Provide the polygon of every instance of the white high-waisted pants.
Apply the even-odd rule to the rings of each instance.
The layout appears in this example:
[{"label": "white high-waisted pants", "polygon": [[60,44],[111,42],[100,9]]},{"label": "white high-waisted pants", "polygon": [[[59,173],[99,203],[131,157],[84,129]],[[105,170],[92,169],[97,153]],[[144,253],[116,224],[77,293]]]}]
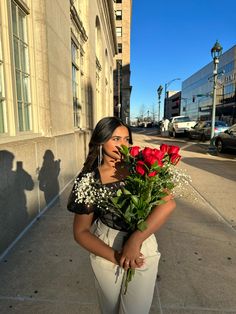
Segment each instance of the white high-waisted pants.
[{"label": "white high-waisted pants", "polygon": [[[148,314],[151,306],[158,268],[158,264],[160,256],[155,236],[152,235],[144,241],[142,245],[141,252],[144,256],[145,260],[145,264],[140,268],[135,269],[135,274],[128,286],[126,294],[124,296],[124,286],[125,272],[122,268],[103,258],[90,253],[91,264],[95,277],[95,284],[97,289],[100,306],[102,314]],[[118,251],[121,250],[127,233],[110,228],[98,220],[96,223],[94,234],[111,247]]]}]

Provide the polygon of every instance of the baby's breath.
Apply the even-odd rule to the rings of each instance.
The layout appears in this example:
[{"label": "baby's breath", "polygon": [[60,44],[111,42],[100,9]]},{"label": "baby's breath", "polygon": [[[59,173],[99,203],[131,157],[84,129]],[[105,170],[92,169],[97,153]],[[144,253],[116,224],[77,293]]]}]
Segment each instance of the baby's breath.
[{"label": "baby's breath", "polygon": [[183,197],[186,193],[188,189],[190,182],[192,182],[192,180],[190,176],[185,169],[181,169],[177,167],[171,166],[169,169],[170,172],[172,177],[172,182],[174,183],[174,187],[172,191],[172,194],[176,197]]},{"label": "baby's breath", "polygon": [[99,208],[105,210],[109,209],[108,208],[109,201],[112,196],[114,196],[114,191],[112,187],[108,187],[104,185],[102,185],[99,181],[94,178],[94,172],[90,172],[90,173],[85,174],[81,177],[83,178],[78,178],[75,180],[74,189],[75,197],[76,195],[75,202],[78,203],[83,203],[87,205],[94,205],[94,204]]}]

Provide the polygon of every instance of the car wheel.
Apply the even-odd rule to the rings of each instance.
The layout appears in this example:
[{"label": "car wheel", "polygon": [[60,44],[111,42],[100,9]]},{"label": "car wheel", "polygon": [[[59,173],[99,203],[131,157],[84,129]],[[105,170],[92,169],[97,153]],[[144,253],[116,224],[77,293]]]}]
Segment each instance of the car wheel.
[{"label": "car wheel", "polygon": [[175,130],[173,130],[173,137],[176,138],[177,136],[177,134]]},{"label": "car wheel", "polygon": [[223,143],[221,139],[218,139],[216,143],[217,151],[220,153],[224,151],[224,148]]}]

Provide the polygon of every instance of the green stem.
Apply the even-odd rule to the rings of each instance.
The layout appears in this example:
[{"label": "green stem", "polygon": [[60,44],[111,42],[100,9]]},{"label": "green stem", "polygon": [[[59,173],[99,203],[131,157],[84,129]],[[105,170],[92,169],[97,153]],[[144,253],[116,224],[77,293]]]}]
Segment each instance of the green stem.
[{"label": "green stem", "polygon": [[126,294],[128,286],[128,284],[132,279],[135,273],[135,269],[129,268],[126,272],[125,285],[124,283],[125,288],[124,291],[124,295]]}]

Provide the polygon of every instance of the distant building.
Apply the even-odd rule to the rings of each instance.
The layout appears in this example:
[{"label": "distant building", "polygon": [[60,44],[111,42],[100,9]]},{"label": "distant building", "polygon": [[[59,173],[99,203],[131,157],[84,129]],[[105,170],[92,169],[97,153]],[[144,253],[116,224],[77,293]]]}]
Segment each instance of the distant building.
[{"label": "distant building", "polygon": [[181,94],[181,92],[179,91],[167,91],[167,96],[165,102],[164,113],[164,117],[168,119],[169,119],[172,117],[180,115]]},{"label": "distant building", "polygon": [[104,116],[113,115],[113,76],[114,58],[117,48],[113,1],[64,0],[56,1],[39,0],[35,1],[27,0],[0,0],[0,7],[0,254],[11,244],[28,224],[47,207],[70,182],[81,168],[88,151],[88,143],[92,129],[97,121]]},{"label": "distant building", "polygon": [[[206,120],[211,119],[212,105],[213,77],[213,61],[185,80],[182,85],[181,108],[181,113],[189,116],[193,119]],[[217,90],[216,105],[216,119],[225,121],[230,125],[236,123],[236,45],[221,55],[219,61]]]},{"label": "distant building", "polygon": [[114,72],[114,112],[115,116],[120,116],[124,122],[129,123],[130,119],[130,97],[131,93],[130,78],[131,71],[130,70],[130,47],[131,25],[132,0],[114,0],[115,16],[116,22],[115,20],[117,39],[118,49],[118,53],[116,56],[116,64]]}]

